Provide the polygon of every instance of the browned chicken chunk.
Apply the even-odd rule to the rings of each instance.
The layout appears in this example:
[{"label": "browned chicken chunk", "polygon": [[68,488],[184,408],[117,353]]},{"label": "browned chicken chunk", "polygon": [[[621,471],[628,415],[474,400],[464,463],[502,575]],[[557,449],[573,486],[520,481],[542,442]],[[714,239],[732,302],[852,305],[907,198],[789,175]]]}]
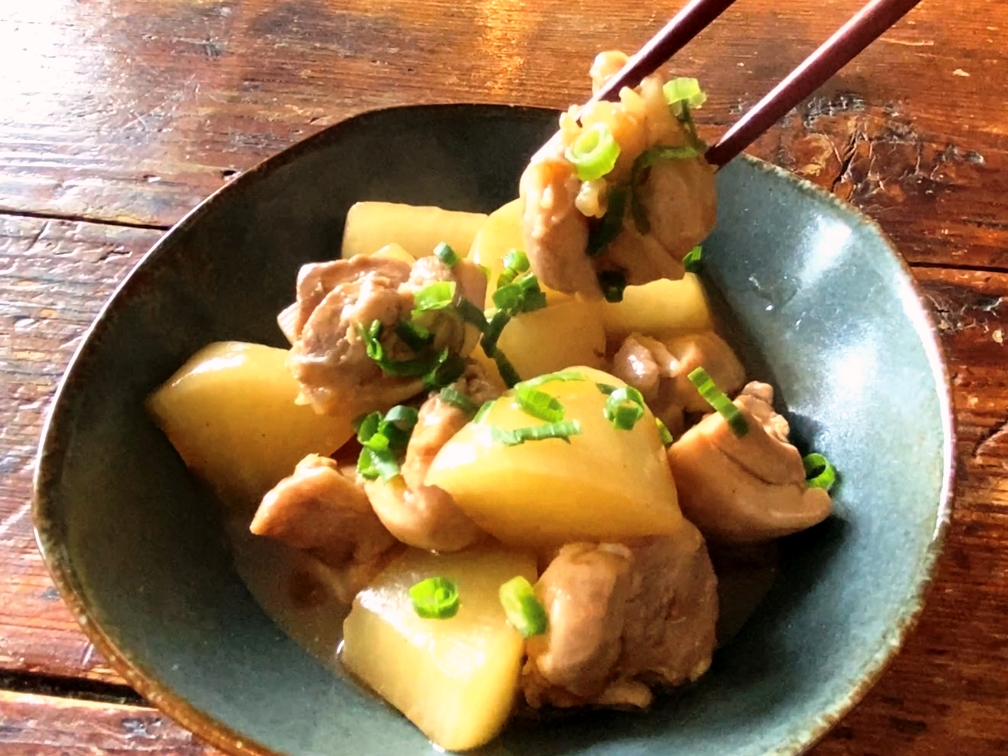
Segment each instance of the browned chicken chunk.
[{"label": "browned chicken chunk", "polygon": [[549,616],[547,633],[528,640],[528,658],[520,680],[527,703],[536,708],[549,704],[562,707],[593,705],[648,707],[653,697],[652,688],[678,685],[698,679],[710,666],[718,614],[717,581],[701,534],[686,521],[677,535],[644,539],[630,545],[573,543],[562,547],[538,581],[535,589]]},{"label": "browned chicken chunk", "polygon": [[[411,264],[400,257],[380,253],[303,266],[298,277],[297,302],[281,314],[278,321],[292,344],[289,363],[305,400],[321,413],[353,407],[357,413],[390,406],[421,391],[420,377],[388,377],[369,356],[358,328],[368,328],[376,319],[386,327],[382,341],[394,359],[405,359],[411,357],[391,334],[395,324],[410,317],[414,304],[414,294],[427,284],[438,281],[455,281],[458,285],[457,295],[481,303],[485,295],[486,278],[478,266],[463,260],[454,268],[449,268],[438,257],[424,257]],[[435,313],[424,324],[437,333],[436,347],[461,352],[465,343],[466,327],[458,318]]]},{"label": "browned chicken chunk", "polygon": [[[623,88],[618,101],[596,101],[561,115],[559,131],[533,156],[519,183],[523,206],[522,231],[532,271],[547,288],[595,299],[601,298],[600,272],[618,273],[628,284],[638,285],[662,278],[680,279],[684,272],[681,260],[690,249],[705,238],[716,222],[716,198],[714,172],[698,151],[690,149],[690,133],[671,112],[663,92],[661,76],[647,76],[636,89]],[[581,176],[566,152],[587,130],[603,126],[619,146],[619,154],[611,171],[601,177]],[[587,253],[592,223],[600,225],[614,196],[621,192],[624,197],[632,181],[635,203],[624,202],[617,235],[592,258]],[[621,68],[627,56],[611,50],[597,56],[591,70],[595,92]],[[634,170],[637,159],[650,147],[679,148],[675,156],[652,160],[645,167]],[[639,227],[630,209],[632,203],[651,221]]]},{"label": "browned chicken chunk", "polygon": [[340,600],[350,604],[358,591],[384,567],[390,550],[397,543],[376,516],[365,493],[354,481],[352,475],[344,475],[332,459],[312,454],[304,458],[296,467],[292,475],[279,482],[263,499],[250,526],[251,533],[275,539],[308,552],[320,561],[334,569],[339,579],[338,591]]},{"label": "browned chicken chunk", "polygon": [[687,377],[689,373],[702,366],[718,386],[728,394],[733,394],[741,388],[745,380],[744,368],[727,344],[713,331],[660,340],[636,334],[629,335],[613,359],[613,374],[639,390],[652,410],[676,437],[684,430],[683,412],[705,412],[710,408]]},{"label": "browned chicken chunk", "polygon": [[824,489],[807,487],[801,455],[788,441],[789,425],[772,407],[773,389],[768,384],[749,383],[735,401],[748,425],[748,433],[737,437],[720,414],[710,414],[688,431],[668,449],[668,456],[679,494],[679,503],[684,515],[712,540],[740,543],[764,541],[799,531],[821,522],[830,514],[832,502]]},{"label": "browned chicken chunk", "polygon": [[[471,419],[468,413],[444,400],[437,394],[431,394],[420,409],[417,423],[412,432],[400,476],[390,481],[376,480],[365,483],[365,490],[379,519],[397,539],[413,547],[446,552],[461,550],[482,538],[485,534],[455,503],[450,495],[439,487],[425,485],[424,481],[433,459],[444,445]],[[487,380],[476,363],[470,363],[465,374],[454,386],[457,390],[470,398],[476,406],[499,395],[499,391]]]}]

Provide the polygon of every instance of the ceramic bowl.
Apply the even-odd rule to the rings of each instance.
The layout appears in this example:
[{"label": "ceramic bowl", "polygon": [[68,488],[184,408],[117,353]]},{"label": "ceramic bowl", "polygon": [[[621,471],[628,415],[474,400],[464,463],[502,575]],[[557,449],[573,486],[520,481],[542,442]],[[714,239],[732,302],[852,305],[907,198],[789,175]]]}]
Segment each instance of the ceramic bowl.
[{"label": "ceramic bowl", "polygon": [[[433,748],[414,726],[347,678],[333,674],[282,633],[255,602],[233,569],[218,513],[142,409],[142,400],[200,347],[215,340],[236,339],[284,345],[274,315],[291,300],[300,264],[337,257],[346,210],[364,198],[487,212],[514,197],[527,159],[555,128],[555,112],[495,106],[413,106],[368,113],[331,127],[243,175],[203,203],[160,240],[111,298],[82,343],[59,389],[42,441],[37,469],[34,513],[39,545],[60,591],[95,645],[133,686],[179,722],[226,751],[237,753],[334,754],[415,756]],[[875,224],[845,204],[767,164],[743,157],[718,173],[719,225],[705,245],[703,272],[751,374],[774,383],[801,449],[822,450],[841,472],[833,518],[785,542],[782,576],[738,640],[716,654],[714,666],[699,684],[639,715],[608,713],[543,726],[515,723],[483,753],[528,756],[642,756],[677,753],[698,756],[796,754],[807,748],[861,697],[899,647],[922,606],[949,514],[953,435],[947,381],[935,333],[906,267]]]}]

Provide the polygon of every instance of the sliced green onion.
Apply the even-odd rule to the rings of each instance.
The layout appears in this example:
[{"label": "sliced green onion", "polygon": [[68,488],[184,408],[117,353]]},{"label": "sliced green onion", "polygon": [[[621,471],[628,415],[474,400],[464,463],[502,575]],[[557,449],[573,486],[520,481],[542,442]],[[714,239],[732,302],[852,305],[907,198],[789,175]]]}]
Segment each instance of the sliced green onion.
[{"label": "sliced green onion", "polygon": [[377,431],[382,419],[382,413],[375,411],[368,414],[357,420],[361,420],[357,426],[357,439],[362,444],[366,443]]},{"label": "sliced green onion", "polygon": [[715,384],[709,375],[703,368],[699,367],[689,373],[688,378],[708,404],[725,419],[733,433],[738,437],[744,436],[748,431],[748,425],[745,418],[737,406]]},{"label": "sliced green onion", "polygon": [[462,411],[471,416],[476,414],[478,409],[473,401],[467,396],[451,386],[446,386],[439,392],[439,398],[446,403]]},{"label": "sliced green onion", "polygon": [[834,467],[824,455],[817,453],[811,453],[802,459],[806,475],[806,482],[809,487],[820,488],[829,491],[835,483],[836,477],[836,471]]},{"label": "sliced green onion", "polygon": [[357,324],[357,330],[366,347],[367,354],[381,369],[385,375],[396,377],[414,377],[423,376],[435,368],[441,363],[437,354],[422,355],[410,360],[395,361],[387,358],[380,340],[382,329],[382,323],[375,319],[369,329],[364,329],[362,325]]},{"label": "sliced green onion", "polygon": [[399,474],[400,468],[394,453],[390,449],[376,450],[364,446],[359,456],[357,466],[357,471],[359,475],[367,480],[374,480],[380,477],[387,482]]},{"label": "sliced green onion", "polygon": [[612,171],[620,154],[620,148],[607,125],[603,123],[595,123],[584,131],[565,152],[565,156],[575,167],[578,178],[583,181],[589,181],[601,178]]},{"label": "sliced green onion", "polygon": [[515,389],[514,403],[530,416],[550,422],[557,422],[563,420],[564,414],[564,409],[562,404],[559,400],[547,393],[523,384],[516,384]]},{"label": "sliced green onion", "polygon": [[414,316],[423,312],[444,309],[453,303],[456,291],[456,283],[452,281],[436,281],[425,286],[414,294]]},{"label": "sliced green onion", "polygon": [[411,587],[408,592],[416,614],[422,618],[429,619],[447,619],[453,617],[457,614],[460,602],[457,584],[448,578],[439,576],[428,578],[418,582]]},{"label": "sliced green onion", "polygon": [[385,423],[393,424],[403,430],[411,430],[416,424],[418,420],[418,410],[414,407],[400,405],[396,405],[390,409],[383,419]]},{"label": "sliced green onion", "polygon": [[532,586],[524,576],[516,576],[502,585],[499,590],[499,599],[504,609],[507,620],[518,632],[524,639],[545,633],[548,620],[546,612],[543,606],[536,597]]},{"label": "sliced green onion", "polygon": [[495,350],[493,357],[499,373],[502,379],[510,389],[521,382],[521,378],[514,366],[500,350]]},{"label": "sliced green onion", "polygon": [[469,300],[463,297],[456,306],[457,311],[462,320],[475,326],[481,333],[485,333],[488,327],[488,323],[483,311]]},{"label": "sliced green onion", "polygon": [[454,268],[460,261],[458,254],[445,242],[441,241],[434,249],[434,253],[448,268]]},{"label": "sliced green onion", "polygon": [[601,383],[595,383],[600,392],[607,395],[610,395],[617,390],[618,387],[613,385]]},{"label": "sliced green onion", "polygon": [[661,441],[665,447],[669,446],[675,441],[671,433],[661,419],[656,417],[655,419]]},{"label": "sliced green onion", "polygon": [[702,247],[698,245],[690,250],[682,259],[682,264],[687,272],[696,273],[699,269],[702,256]]},{"label": "sliced green onion", "polygon": [[497,310],[490,319],[487,328],[483,333],[481,341],[481,346],[485,354],[489,357],[493,357],[496,352],[497,342],[504,328],[510,320],[511,316],[505,310]]},{"label": "sliced green onion", "polygon": [[538,280],[533,273],[525,273],[512,282],[503,286],[498,286],[493,295],[493,300],[496,307],[513,315],[525,312],[529,312],[546,307],[546,295],[541,291]]},{"label": "sliced green onion", "polygon": [[415,352],[421,352],[433,342],[434,336],[429,330],[412,321],[404,321],[399,322],[396,326],[395,332],[402,342]]},{"label": "sliced green onion", "polygon": [[701,88],[697,79],[689,77],[680,77],[664,83],[663,93],[667,102],[677,117],[681,115],[683,103],[690,108],[699,108],[707,101],[707,95]]},{"label": "sliced green onion", "polygon": [[643,397],[637,389],[628,386],[615,389],[609,396],[604,406],[603,411],[604,416],[619,430],[632,430],[636,423],[645,415],[645,405]]},{"label": "sliced green onion", "polygon": [[606,270],[598,273],[598,280],[603,292],[604,297],[608,302],[617,303],[622,301],[624,291],[627,285],[625,274],[621,271],[613,270]]},{"label": "sliced green onion", "polygon": [[503,269],[497,280],[496,289],[511,283],[518,275],[529,270],[530,265],[526,253],[520,250],[512,249],[504,257],[502,261],[503,265]]},{"label": "sliced green onion", "polygon": [[514,388],[519,389],[525,387],[530,388],[534,388],[547,383],[562,381],[584,381],[587,379],[580,373],[575,371],[565,370],[544,374],[522,382]]},{"label": "sliced green onion", "polygon": [[618,235],[622,228],[627,196],[627,188],[623,186],[613,186],[609,191],[608,203],[606,211],[600,223],[595,225],[589,236],[587,248],[588,257],[594,257],[601,253]]},{"label": "sliced green onion", "polygon": [[582,426],[578,420],[570,420],[508,430],[495,427],[490,428],[493,440],[507,446],[519,445],[527,441],[533,441],[553,439],[560,439],[569,443],[569,436],[582,434]]},{"label": "sliced green onion", "polygon": [[451,353],[446,347],[438,356],[437,363],[423,378],[424,389],[436,390],[455,382],[465,371],[465,360],[458,353]]},{"label": "sliced green onion", "polygon": [[488,400],[481,406],[474,417],[472,422],[478,424],[482,422],[490,411],[495,403],[495,400]]}]

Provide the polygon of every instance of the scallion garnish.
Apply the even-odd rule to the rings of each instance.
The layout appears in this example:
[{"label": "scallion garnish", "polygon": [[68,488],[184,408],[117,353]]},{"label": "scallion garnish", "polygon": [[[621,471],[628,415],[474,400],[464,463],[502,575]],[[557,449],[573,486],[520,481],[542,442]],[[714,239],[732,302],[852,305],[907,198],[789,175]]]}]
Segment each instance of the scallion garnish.
[{"label": "scallion garnish", "polygon": [[541,291],[538,280],[533,273],[526,272],[510,283],[498,287],[493,294],[493,302],[498,309],[505,311],[512,315],[537,310],[546,306],[546,295]]},{"label": "scallion garnish", "polygon": [[607,395],[611,395],[618,387],[613,385],[601,383],[595,383],[600,392]]},{"label": "scallion garnish", "polygon": [[436,281],[426,285],[414,294],[414,306],[413,313],[414,317],[423,312],[444,309],[453,303],[457,287],[455,281]]},{"label": "scallion garnish", "polygon": [[360,337],[365,344],[367,354],[381,369],[385,375],[396,377],[418,377],[426,374],[437,367],[442,360],[438,354],[431,353],[408,360],[397,361],[388,359],[380,340],[383,328],[382,323],[376,319],[367,330],[358,323],[357,330]]},{"label": "scallion garnish", "polygon": [[493,440],[507,446],[519,445],[527,441],[535,441],[551,439],[560,439],[569,443],[569,436],[582,434],[582,427],[579,421],[575,420],[547,423],[542,425],[518,428],[510,430],[492,427],[491,434]]},{"label": "scallion garnish", "polygon": [[660,439],[664,446],[668,447],[675,441],[671,433],[661,419],[656,417],[655,419]]},{"label": "scallion garnish", "polygon": [[542,634],[546,631],[548,620],[545,609],[536,597],[532,586],[524,576],[516,576],[502,585],[499,590],[499,599],[504,609],[507,620],[523,638],[527,638]]},{"label": "scallion garnish", "polygon": [[521,382],[521,378],[514,366],[500,350],[495,350],[493,357],[499,373],[502,379],[510,389]]},{"label": "scallion garnish", "polygon": [[493,407],[495,400],[488,400],[481,406],[474,417],[472,422],[478,424],[482,422]]},{"label": "scallion garnish", "polygon": [[642,395],[636,388],[625,386],[616,389],[610,394],[603,408],[603,413],[607,420],[616,428],[620,430],[632,430],[636,423],[644,416],[646,406]]},{"label": "scallion garnish", "polygon": [[614,186],[609,189],[608,203],[606,211],[600,223],[596,224],[589,236],[587,248],[588,257],[594,257],[601,253],[618,235],[622,228],[627,196],[627,188],[623,186]]},{"label": "scallion garnish", "polygon": [[688,378],[703,398],[725,419],[733,433],[738,437],[744,436],[748,431],[748,424],[738,407],[732,402],[726,394],[717,387],[709,375],[701,366],[689,373]]},{"label": "scallion garnish", "polygon": [[835,483],[836,477],[836,470],[824,455],[817,453],[811,453],[802,459],[806,475],[806,482],[809,487],[820,488],[829,491]]},{"label": "scallion garnish", "polygon": [[663,87],[663,93],[668,104],[677,117],[682,117],[683,105],[691,108],[699,108],[707,101],[707,95],[701,88],[697,79],[689,77],[679,77],[666,82]]},{"label": "scallion garnish", "polygon": [[509,284],[519,275],[529,270],[530,264],[524,251],[513,249],[504,255],[502,262],[504,267],[498,278],[496,288]]},{"label": "scallion garnish", "polygon": [[439,398],[443,401],[471,416],[476,414],[478,409],[473,401],[467,396],[456,389],[452,386],[446,386],[439,392]]},{"label": "scallion garnish", "polygon": [[622,271],[614,270],[606,270],[598,273],[598,280],[603,292],[604,297],[608,302],[617,303],[622,301],[624,291],[627,285],[626,276]]},{"label": "scallion garnish", "polygon": [[429,390],[436,390],[455,382],[463,373],[465,369],[465,359],[456,353],[452,353],[446,348],[439,353],[436,365],[423,376],[423,386]]},{"label": "scallion garnish", "polygon": [[515,387],[517,390],[523,387],[534,388],[551,382],[583,381],[587,379],[580,373],[575,371],[565,370],[544,374],[522,382]]},{"label": "scallion garnish", "polygon": [[457,583],[448,578],[439,576],[425,579],[414,584],[408,591],[413,607],[417,615],[426,619],[447,619],[456,615],[458,611],[460,602]]},{"label": "scallion garnish", "polygon": [[357,473],[368,480],[374,480],[380,476],[386,481],[399,474],[399,458],[404,453],[412,431],[417,421],[418,412],[415,408],[399,405],[394,407],[383,417],[380,412],[372,412],[355,421],[358,430],[357,437],[363,448],[358,458]]},{"label": "scallion garnish", "polygon": [[457,311],[462,320],[475,326],[484,334],[489,326],[483,311],[469,300],[462,297],[456,306]]},{"label": "scallion garnish", "polygon": [[434,253],[448,268],[454,268],[460,261],[458,254],[445,242],[441,241],[434,249]]},{"label": "scallion garnish", "polygon": [[390,409],[383,419],[385,423],[393,424],[403,430],[411,430],[416,424],[418,420],[418,410],[414,407],[398,405]]},{"label": "scallion garnish", "polygon": [[510,320],[510,316],[505,310],[497,310],[491,317],[487,327],[483,334],[481,341],[481,346],[485,354],[489,357],[493,357],[496,352],[497,342],[504,328]]},{"label": "scallion garnish", "polygon": [[433,342],[434,336],[429,330],[412,321],[403,320],[397,323],[395,330],[396,335],[411,349],[415,352],[421,352]]},{"label": "scallion garnish", "polygon": [[562,403],[557,399],[549,394],[524,384],[517,384],[515,388],[514,403],[527,414],[533,417],[550,422],[557,422],[563,420],[564,410]]},{"label": "scallion garnish", "polygon": [[607,125],[603,123],[595,123],[583,131],[565,152],[565,156],[575,167],[578,178],[583,181],[591,181],[601,178],[612,171],[620,154],[620,148]]},{"label": "scallion garnish", "polygon": [[702,256],[702,247],[698,245],[690,250],[682,259],[682,264],[687,272],[696,273],[699,269]]}]

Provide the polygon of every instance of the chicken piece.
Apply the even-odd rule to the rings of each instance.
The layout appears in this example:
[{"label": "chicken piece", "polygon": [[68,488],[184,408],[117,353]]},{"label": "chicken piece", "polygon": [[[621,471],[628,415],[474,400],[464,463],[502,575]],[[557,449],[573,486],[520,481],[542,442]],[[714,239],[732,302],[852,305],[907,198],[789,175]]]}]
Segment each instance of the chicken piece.
[{"label": "chicken piece", "polygon": [[[679,279],[685,274],[680,260],[711,231],[716,219],[716,197],[713,168],[698,154],[661,160],[635,172],[638,158],[650,147],[688,148],[693,137],[671,112],[663,94],[663,80],[657,75],[645,78],[637,89],[622,88],[617,102],[593,101],[582,108],[574,107],[560,117],[560,130],[534,155],[520,181],[520,194],[523,204],[522,231],[532,271],[548,288],[597,300],[602,294],[597,278],[600,272],[619,272],[630,285],[640,285],[662,278]],[[614,167],[604,177],[581,181],[565,153],[585,131],[602,123],[620,148]],[[650,231],[641,234],[626,202],[619,233],[596,257],[587,257],[591,217],[597,225],[606,212],[614,187],[626,188],[633,182],[632,192],[650,222]],[[597,55],[591,71],[595,91],[627,61],[624,54],[613,51]]]},{"label": "chicken piece", "polygon": [[687,376],[698,367],[703,367],[719,387],[730,395],[741,389],[745,379],[744,368],[727,344],[711,330],[661,341],[634,333],[627,337],[613,358],[613,374],[639,390],[652,410],[677,437],[685,427],[683,412],[702,412],[710,409]]},{"label": "chicken piece", "polygon": [[601,290],[593,263],[586,253],[589,233],[588,219],[576,208],[575,203],[581,184],[574,173],[573,166],[562,156],[566,146],[557,134],[539,151],[521,177],[520,194],[523,201],[522,231],[531,268],[542,285],[554,290],[569,293],[579,292],[592,299],[601,299]]},{"label": "chicken piece", "polygon": [[772,409],[772,388],[765,384],[749,383],[735,401],[748,425],[748,432],[741,437],[736,436],[720,414],[712,413],[688,431],[668,449],[668,456],[679,495],[679,503],[684,515],[712,540],[733,543],[748,543],[768,540],[799,531],[819,523],[831,513],[832,503],[826,490],[807,487],[801,455],[788,441],[787,421]]},{"label": "chicken piece", "polygon": [[701,159],[668,160],[652,166],[637,193],[650,223],[649,235],[663,247],[669,257],[678,262],[694,247],[708,237],[716,222],[716,189],[714,168]]},{"label": "chicken piece", "polygon": [[[438,394],[431,394],[420,409],[417,423],[412,432],[401,471],[401,476],[390,481],[376,480],[365,483],[365,490],[378,517],[394,536],[404,543],[418,548],[446,552],[458,551],[480,540],[485,534],[455,503],[450,494],[438,487],[425,485],[424,481],[432,461],[440,450],[471,418],[466,412],[442,399]],[[501,394],[488,380],[477,364],[469,363],[466,372],[453,387],[470,398],[476,406]]]},{"label": "chicken piece", "polygon": [[[486,277],[476,264],[463,260],[451,269],[434,255],[409,263],[400,256],[380,253],[303,266],[298,279],[297,302],[279,315],[278,322],[292,344],[289,363],[305,398],[319,413],[346,411],[348,406],[360,412],[391,405],[414,395],[421,389],[420,377],[387,377],[367,353],[357,327],[368,328],[375,319],[387,327],[382,342],[393,359],[404,359],[414,356],[389,333],[397,322],[411,317],[415,293],[428,284],[439,281],[455,281],[458,285],[457,295],[481,304],[485,295]],[[435,348],[465,352],[467,327],[453,312],[437,311],[425,314],[423,324],[435,333]],[[468,348],[476,344],[474,336]]]},{"label": "chicken piece", "polygon": [[351,477],[342,473],[334,460],[311,453],[298,463],[292,475],[284,479],[265,495],[250,526],[252,534],[275,539],[304,551],[335,570],[339,581],[337,588],[340,600],[349,604],[361,588],[383,569],[396,542],[376,516],[365,494]]},{"label": "chicken piece", "polygon": [[587,705],[648,707],[653,697],[652,687],[676,686],[699,678],[709,667],[715,642],[715,628],[718,614],[717,581],[701,534],[686,521],[677,535],[647,538],[629,545],[576,543],[563,546],[538,581],[536,591],[548,614],[548,631],[527,641],[528,657],[520,679],[527,703],[535,709],[547,704],[563,707]]},{"label": "chicken piece", "polygon": [[343,411],[349,406],[359,410],[393,404],[414,394],[421,388],[420,379],[385,377],[376,363],[367,355],[366,347],[357,330],[358,326],[368,327],[375,319],[390,327],[412,311],[413,299],[411,293],[399,294],[399,287],[409,279],[412,267],[402,260],[373,256],[358,256],[350,259],[304,265],[299,274],[297,288],[297,310],[294,317],[285,309],[280,318],[294,338],[288,361],[294,376],[300,383],[302,396],[319,413]]}]

